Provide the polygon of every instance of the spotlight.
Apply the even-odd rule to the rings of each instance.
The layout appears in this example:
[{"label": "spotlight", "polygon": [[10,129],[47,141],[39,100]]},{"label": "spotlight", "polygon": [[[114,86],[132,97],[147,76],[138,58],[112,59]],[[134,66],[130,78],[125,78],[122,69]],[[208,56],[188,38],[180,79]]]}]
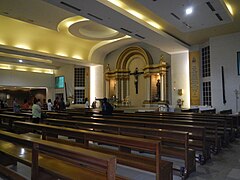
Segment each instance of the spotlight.
[{"label": "spotlight", "polygon": [[191,14],[193,10],[191,6],[190,8],[187,8],[185,12],[186,12],[186,16],[187,15]]}]

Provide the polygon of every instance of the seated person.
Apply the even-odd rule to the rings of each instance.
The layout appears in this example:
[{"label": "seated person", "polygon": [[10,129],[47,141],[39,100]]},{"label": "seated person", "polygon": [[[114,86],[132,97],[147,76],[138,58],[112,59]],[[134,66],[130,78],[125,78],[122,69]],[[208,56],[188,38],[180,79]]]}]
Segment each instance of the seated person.
[{"label": "seated person", "polygon": [[89,108],[90,107],[89,104],[88,98],[85,98],[85,108]]},{"label": "seated person", "polygon": [[92,106],[93,109],[97,108],[96,107],[96,101],[93,101]]},{"label": "seated person", "polygon": [[102,114],[105,115],[111,115],[113,111],[113,109],[112,105],[108,102],[107,103],[107,98],[105,98],[103,99],[102,108]]},{"label": "seated person", "polygon": [[28,99],[25,99],[23,104],[21,105],[21,109],[29,109],[29,104],[27,100]]}]

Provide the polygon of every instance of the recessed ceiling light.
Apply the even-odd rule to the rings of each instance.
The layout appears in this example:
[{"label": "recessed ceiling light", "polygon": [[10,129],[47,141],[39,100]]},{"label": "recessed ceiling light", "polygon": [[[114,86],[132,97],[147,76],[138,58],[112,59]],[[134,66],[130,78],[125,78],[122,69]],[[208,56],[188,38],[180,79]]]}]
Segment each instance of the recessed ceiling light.
[{"label": "recessed ceiling light", "polygon": [[19,58],[19,62],[22,63],[24,61],[20,59]]},{"label": "recessed ceiling light", "polygon": [[187,8],[185,12],[186,12],[186,16],[187,15],[191,14],[193,10],[192,7],[188,7],[190,8]]}]

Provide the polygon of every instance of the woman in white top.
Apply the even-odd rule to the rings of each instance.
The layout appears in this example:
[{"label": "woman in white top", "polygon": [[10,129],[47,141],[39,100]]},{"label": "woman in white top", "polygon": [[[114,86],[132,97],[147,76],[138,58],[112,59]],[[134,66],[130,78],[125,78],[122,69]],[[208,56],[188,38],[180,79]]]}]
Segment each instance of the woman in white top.
[{"label": "woman in white top", "polygon": [[52,99],[48,99],[48,101],[47,105],[48,111],[52,111],[52,107],[53,107],[51,100]]}]

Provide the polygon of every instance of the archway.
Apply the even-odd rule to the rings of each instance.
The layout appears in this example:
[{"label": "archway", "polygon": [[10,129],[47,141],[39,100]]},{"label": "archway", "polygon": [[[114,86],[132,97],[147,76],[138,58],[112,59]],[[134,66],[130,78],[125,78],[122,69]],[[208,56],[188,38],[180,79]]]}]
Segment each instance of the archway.
[{"label": "archway", "polygon": [[[116,79],[115,77],[117,88],[117,92],[116,96],[120,101],[120,103],[123,103],[127,101],[130,102],[132,106],[138,106],[142,105],[143,101],[150,98],[150,91],[147,89],[150,88],[150,81],[149,77],[145,76],[145,71],[148,66],[153,63],[152,58],[148,52],[142,48],[140,47],[130,47],[126,49],[120,54],[120,55],[117,61],[116,68]],[[138,74],[133,74],[136,72],[136,68],[138,70]]]}]

